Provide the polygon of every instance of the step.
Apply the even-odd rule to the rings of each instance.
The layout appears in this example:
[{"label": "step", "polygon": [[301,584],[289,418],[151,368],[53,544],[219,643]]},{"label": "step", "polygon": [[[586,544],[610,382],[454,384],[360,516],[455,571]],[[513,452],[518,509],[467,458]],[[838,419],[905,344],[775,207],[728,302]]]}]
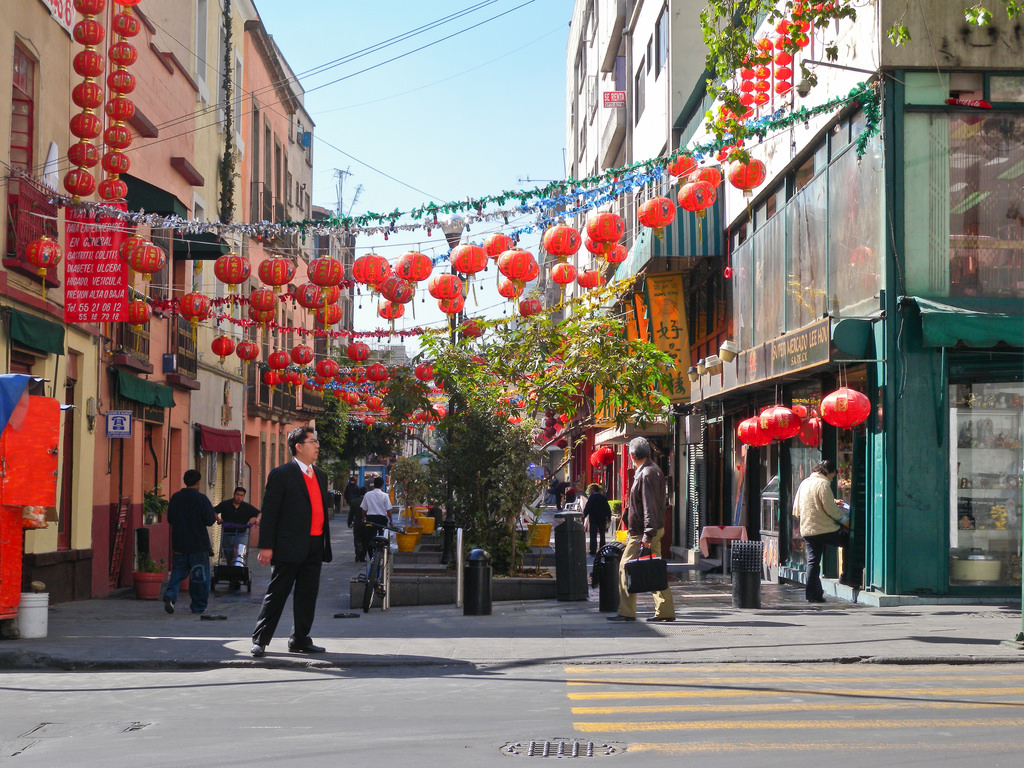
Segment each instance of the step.
[{"label": "step", "polygon": [[[390,605],[395,606],[426,605],[455,605],[456,576],[399,575],[393,574],[391,580],[391,594]],[[494,577],[491,581],[492,602],[546,599],[557,600],[556,579],[551,578]],[[351,578],[349,592],[350,608],[361,609],[365,584],[357,578]]]}]

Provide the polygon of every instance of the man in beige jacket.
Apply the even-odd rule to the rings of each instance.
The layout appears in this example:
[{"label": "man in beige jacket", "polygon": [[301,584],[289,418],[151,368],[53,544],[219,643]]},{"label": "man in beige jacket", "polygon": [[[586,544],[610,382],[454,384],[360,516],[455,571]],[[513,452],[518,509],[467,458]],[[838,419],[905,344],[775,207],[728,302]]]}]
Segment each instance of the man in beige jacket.
[{"label": "man in beige jacket", "polygon": [[820,578],[821,561],[826,544],[844,548],[849,542],[849,531],[841,525],[842,514],[837,505],[831,486],[837,475],[836,465],[830,460],[823,460],[813,468],[811,475],[801,482],[794,497],[793,514],[800,522],[800,533],[805,542],[806,560],[806,576],[805,597],[809,603],[826,603]]}]

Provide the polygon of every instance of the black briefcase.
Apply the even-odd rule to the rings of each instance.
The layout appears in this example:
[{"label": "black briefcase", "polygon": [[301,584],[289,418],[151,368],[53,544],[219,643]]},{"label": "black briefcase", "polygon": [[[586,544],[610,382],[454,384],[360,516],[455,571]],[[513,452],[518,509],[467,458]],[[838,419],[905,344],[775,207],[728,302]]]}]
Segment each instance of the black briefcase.
[{"label": "black briefcase", "polygon": [[637,559],[627,561],[624,566],[627,589],[628,594],[644,593],[661,591],[668,588],[667,567],[664,559],[653,556],[649,550],[644,550]]}]

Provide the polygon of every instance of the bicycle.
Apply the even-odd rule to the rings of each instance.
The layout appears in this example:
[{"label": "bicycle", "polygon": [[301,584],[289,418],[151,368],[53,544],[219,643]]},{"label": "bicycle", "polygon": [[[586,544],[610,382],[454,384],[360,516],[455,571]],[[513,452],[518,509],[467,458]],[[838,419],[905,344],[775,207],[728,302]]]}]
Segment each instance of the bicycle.
[{"label": "bicycle", "polygon": [[391,561],[391,544],[390,531],[401,532],[401,529],[368,521],[366,524],[378,528],[379,532],[368,544],[369,563],[367,567],[362,605],[364,613],[369,611],[373,603],[375,596],[380,598],[383,611],[389,609],[388,593],[392,568]]}]

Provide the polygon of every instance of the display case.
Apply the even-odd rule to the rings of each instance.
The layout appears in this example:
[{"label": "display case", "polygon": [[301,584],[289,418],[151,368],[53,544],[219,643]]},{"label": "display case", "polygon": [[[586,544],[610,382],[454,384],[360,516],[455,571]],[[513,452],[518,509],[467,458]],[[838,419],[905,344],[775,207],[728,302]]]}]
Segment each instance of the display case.
[{"label": "display case", "polygon": [[1024,408],[1024,387],[1019,383],[979,383],[955,384],[950,387],[950,548],[949,579],[951,585],[984,586],[1019,585],[1021,581],[1022,489],[1024,482],[1023,420]]}]

